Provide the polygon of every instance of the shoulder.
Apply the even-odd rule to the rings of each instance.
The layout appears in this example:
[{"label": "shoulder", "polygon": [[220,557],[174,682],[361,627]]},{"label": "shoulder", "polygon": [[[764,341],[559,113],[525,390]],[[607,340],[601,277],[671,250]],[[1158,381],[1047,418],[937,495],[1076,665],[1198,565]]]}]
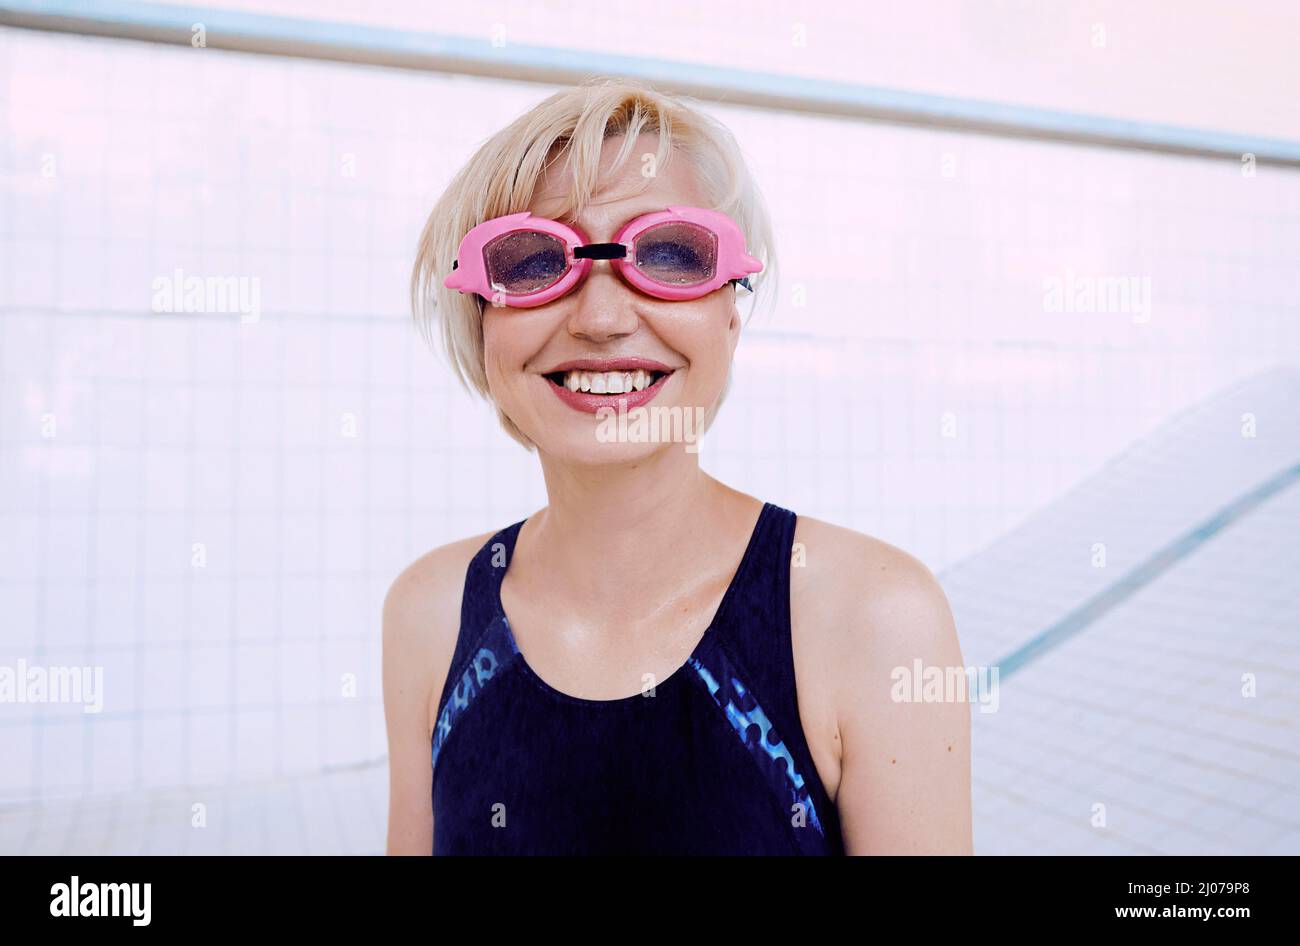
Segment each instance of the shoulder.
[{"label": "shoulder", "polygon": [[392,630],[399,636],[422,623],[425,618],[437,616],[453,603],[458,612],[465,574],[472,558],[497,531],[492,531],[452,542],[430,550],[403,569],[391,583],[384,600],[385,631],[389,630],[389,619],[392,618]]},{"label": "shoulder", "polygon": [[915,660],[947,666],[962,661],[954,621],[946,596],[933,572],[913,554],[880,539],[821,520],[799,516],[795,532],[791,574],[791,608],[805,627],[816,628],[817,634],[804,634],[805,645],[816,653],[817,663],[831,679],[838,717],[858,702],[868,681],[886,680],[897,666],[911,666]]},{"label": "shoulder", "polygon": [[869,619],[873,629],[882,633],[909,627],[914,632],[933,631],[932,620],[950,615],[946,596],[933,572],[914,555],[881,539],[821,520],[799,516],[794,537],[796,543],[792,587],[797,584],[802,594],[836,616]]},{"label": "shoulder", "polygon": [[382,625],[384,684],[386,699],[432,703],[440,695],[456,645],[460,623],[460,610],[466,573],[471,560],[481,547],[495,534],[495,530],[435,547],[404,568],[391,583],[383,601]]}]

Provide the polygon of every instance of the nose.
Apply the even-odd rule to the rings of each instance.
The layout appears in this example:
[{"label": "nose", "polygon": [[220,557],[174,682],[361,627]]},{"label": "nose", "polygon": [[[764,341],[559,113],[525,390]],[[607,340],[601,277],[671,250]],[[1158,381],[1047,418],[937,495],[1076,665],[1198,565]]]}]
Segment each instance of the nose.
[{"label": "nose", "polygon": [[594,341],[601,341],[631,334],[636,331],[641,318],[637,310],[638,293],[624,281],[606,260],[595,260],[586,278],[572,293],[567,328],[572,335]]}]

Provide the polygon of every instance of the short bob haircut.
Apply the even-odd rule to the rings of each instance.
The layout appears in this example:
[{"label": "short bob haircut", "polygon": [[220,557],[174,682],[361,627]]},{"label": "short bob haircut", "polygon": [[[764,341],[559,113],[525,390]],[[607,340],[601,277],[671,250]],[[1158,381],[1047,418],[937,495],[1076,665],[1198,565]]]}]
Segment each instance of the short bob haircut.
[{"label": "short bob haircut", "polygon": [[[574,181],[558,216],[580,213],[602,189],[598,174],[604,140],[627,135],[612,168],[622,168],[639,133],[658,133],[659,142],[653,167],[663,169],[676,153],[693,163],[712,208],[734,218],[745,237],[748,251],[764,263],[764,270],[751,278],[756,303],[770,299],[776,271],[771,227],[765,204],[732,133],[718,121],[702,112],[693,98],[659,92],[647,83],[618,77],[599,76],[547,98],[488,139],[453,178],[431,211],[420,237],[410,287],[414,318],[424,340],[433,346],[435,316],[440,323],[442,341],[454,372],[464,388],[493,404],[487,381],[482,325],[485,302],[480,296],[448,289],[442,286],[464,233],[485,220],[528,209],[541,174],[553,162],[568,156]],[[536,446],[497,405],[498,420],[509,435],[532,452]],[[703,422],[706,431],[731,387],[730,369],[720,397]]]}]

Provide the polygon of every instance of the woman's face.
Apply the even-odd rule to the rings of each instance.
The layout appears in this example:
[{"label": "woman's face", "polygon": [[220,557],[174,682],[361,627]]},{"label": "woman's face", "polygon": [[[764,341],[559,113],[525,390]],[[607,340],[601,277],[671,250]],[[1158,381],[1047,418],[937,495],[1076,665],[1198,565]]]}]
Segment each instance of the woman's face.
[{"label": "woman's face", "polygon": [[[678,408],[698,436],[697,418],[713,406],[722,392],[741,325],[731,283],[696,300],[668,301],[644,295],[625,283],[606,261],[597,261],[579,288],[544,305],[528,309],[485,305],[483,326],[488,386],[498,405],[544,455],[586,463],[624,462],[664,449],[683,449],[663,442],[603,442],[597,428],[610,429],[591,409],[591,398],[571,397],[567,388],[587,380],[595,389],[633,382],[630,407],[646,396],[635,394],[635,385],[648,380],[618,362],[635,359],[669,372],[655,387],[644,409]],[[577,218],[578,228],[593,242],[611,242],[621,226],[633,217],[673,205],[708,206],[690,161],[677,154],[639,195],[632,192],[643,184],[641,155],[656,152],[657,135],[642,135],[623,169]],[[545,171],[528,209],[538,216],[552,218],[568,190],[568,160]],[[553,374],[568,362],[585,359],[614,360],[614,374],[630,374],[630,379],[566,377]],[[623,139],[607,139],[602,152],[602,170],[607,170]],[[547,374],[564,379],[557,385]]]}]

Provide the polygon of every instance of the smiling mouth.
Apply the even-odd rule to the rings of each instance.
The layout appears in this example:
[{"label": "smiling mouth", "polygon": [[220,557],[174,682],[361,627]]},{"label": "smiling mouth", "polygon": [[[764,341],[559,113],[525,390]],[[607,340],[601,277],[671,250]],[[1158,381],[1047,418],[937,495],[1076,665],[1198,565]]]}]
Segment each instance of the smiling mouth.
[{"label": "smiling mouth", "polygon": [[573,392],[600,395],[631,394],[651,388],[674,372],[640,369],[627,371],[588,371],[580,370],[551,372],[543,376],[553,385]]}]

